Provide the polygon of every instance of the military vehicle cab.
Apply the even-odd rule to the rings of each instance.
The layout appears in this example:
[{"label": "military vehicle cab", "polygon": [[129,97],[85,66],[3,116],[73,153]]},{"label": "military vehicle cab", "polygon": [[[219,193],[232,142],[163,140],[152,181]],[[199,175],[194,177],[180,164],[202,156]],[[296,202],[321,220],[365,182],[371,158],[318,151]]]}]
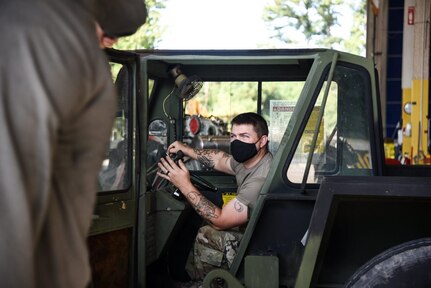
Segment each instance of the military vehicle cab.
[{"label": "military vehicle cab", "polygon": [[[196,148],[220,149],[229,152],[230,136],[230,120],[239,113],[252,111],[261,114],[269,124],[269,149],[274,156],[274,161],[256,205],[253,209],[237,257],[229,271],[216,271],[205,279],[203,287],[211,287],[212,279],[223,278],[227,287],[342,287],[362,265],[380,253],[398,244],[430,235],[430,224],[411,224],[431,214],[429,195],[423,185],[416,190],[399,188],[411,184],[396,177],[374,177],[401,174],[400,168],[389,168],[384,165],[384,159],[377,80],[373,62],[362,57],[330,50],[308,50],[138,51],[108,51],[114,82],[118,90],[118,110],[106,156],[98,178],[100,191],[89,238],[90,255],[93,272],[93,287],[175,287],[173,283],[188,280],[184,267],[198,229],[204,223],[187,202],[181,198],[174,187],[156,176],[158,160],[166,154],[166,147],[176,139]],[[212,201],[220,207],[236,195],[236,182],[234,177],[210,169],[185,156],[184,161],[189,169],[193,183]],[[384,186],[399,181],[400,185]]]}]

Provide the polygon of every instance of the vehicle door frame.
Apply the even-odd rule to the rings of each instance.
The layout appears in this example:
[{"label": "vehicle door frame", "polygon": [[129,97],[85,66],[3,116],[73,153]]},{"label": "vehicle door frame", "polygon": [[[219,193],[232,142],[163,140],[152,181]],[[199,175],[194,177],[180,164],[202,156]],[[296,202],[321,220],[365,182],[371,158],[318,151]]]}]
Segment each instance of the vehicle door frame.
[{"label": "vehicle door frame", "polygon": [[[139,209],[138,197],[139,191],[140,168],[139,137],[139,122],[137,118],[138,112],[136,99],[140,93],[139,84],[139,67],[136,54],[131,52],[122,51],[111,49],[106,49],[107,58],[111,62],[124,65],[128,72],[128,88],[127,92],[128,102],[126,119],[128,120],[127,126],[128,136],[128,160],[126,164],[128,168],[131,172],[129,185],[125,189],[110,191],[98,191],[92,225],[90,232],[89,238],[96,236],[126,229],[131,229],[125,234],[129,234],[126,248],[128,252],[127,285],[132,288],[136,282],[136,241],[138,232],[137,217]],[[109,252],[115,251],[115,246],[120,244],[113,240],[112,245],[104,245],[103,241],[97,245],[102,249],[113,249]],[[114,269],[120,263],[113,263],[109,269]],[[112,254],[106,253],[106,257],[114,257]],[[93,278],[95,273],[99,273],[93,268]],[[90,256],[92,251],[90,244]],[[104,246],[109,246],[112,248],[102,247]]]}]

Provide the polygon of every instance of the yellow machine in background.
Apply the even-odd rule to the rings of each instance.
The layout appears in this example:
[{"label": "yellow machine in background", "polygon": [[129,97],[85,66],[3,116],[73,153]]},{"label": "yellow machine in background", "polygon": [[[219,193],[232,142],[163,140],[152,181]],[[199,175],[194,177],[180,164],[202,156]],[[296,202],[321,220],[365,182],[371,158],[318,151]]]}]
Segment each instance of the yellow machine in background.
[{"label": "yellow machine in background", "polygon": [[402,123],[398,132],[398,140],[396,144],[401,146],[399,158],[402,164],[430,164],[430,138],[428,133],[429,113],[429,70],[430,34],[430,15],[431,3],[428,1],[405,0],[405,6],[403,40],[402,85]]}]

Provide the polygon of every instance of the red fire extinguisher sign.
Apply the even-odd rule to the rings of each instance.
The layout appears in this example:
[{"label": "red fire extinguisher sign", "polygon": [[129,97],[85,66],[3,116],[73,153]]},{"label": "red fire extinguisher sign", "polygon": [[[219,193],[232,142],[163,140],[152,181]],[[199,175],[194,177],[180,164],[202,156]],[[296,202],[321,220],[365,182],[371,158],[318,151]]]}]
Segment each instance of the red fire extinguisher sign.
[{"label": "red fire extinguisher sign", "polygon": [[414,25],[414,20],[415,8],[413,6],[409,6],[411,7],[408,7],[407,22],[408,25]]}]

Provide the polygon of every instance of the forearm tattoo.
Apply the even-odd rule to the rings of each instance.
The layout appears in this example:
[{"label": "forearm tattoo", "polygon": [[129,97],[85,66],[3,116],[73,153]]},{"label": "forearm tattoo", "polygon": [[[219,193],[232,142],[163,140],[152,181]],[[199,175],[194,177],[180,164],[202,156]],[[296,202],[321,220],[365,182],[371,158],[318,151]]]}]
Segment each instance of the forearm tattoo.
[{"label": "forearm tattoo", "polygon": [[223,153],[222,156],[224,158],[228,158],[229,156],[230,155],[226,153],[221,151],[216,150],[200,149],[194,149],[194,153],[195,152],[197,156],[197,160],[203,165],[211,169],[213,169],[215,167],[214,156],[219,153]]},{"label": "forearm tattoo", "polygon": [[213,158],[213,155],[217,152],[214,150],[208,150],[198,149],[194,149],[194,151],[197,155],[197,160],[203,165],[209,168],[213,169],[215,165],[215,164],[212,158]]},{"label": "forearm tattoo", "polygon": [[196,191],[192,191],[188,193],[187,192],[186,196],[189,202],[201,217],[211,222],[214,218],[218,218],[218,215],[214,212],[216,212],[217,206],[208,200],[198,192]]}]

